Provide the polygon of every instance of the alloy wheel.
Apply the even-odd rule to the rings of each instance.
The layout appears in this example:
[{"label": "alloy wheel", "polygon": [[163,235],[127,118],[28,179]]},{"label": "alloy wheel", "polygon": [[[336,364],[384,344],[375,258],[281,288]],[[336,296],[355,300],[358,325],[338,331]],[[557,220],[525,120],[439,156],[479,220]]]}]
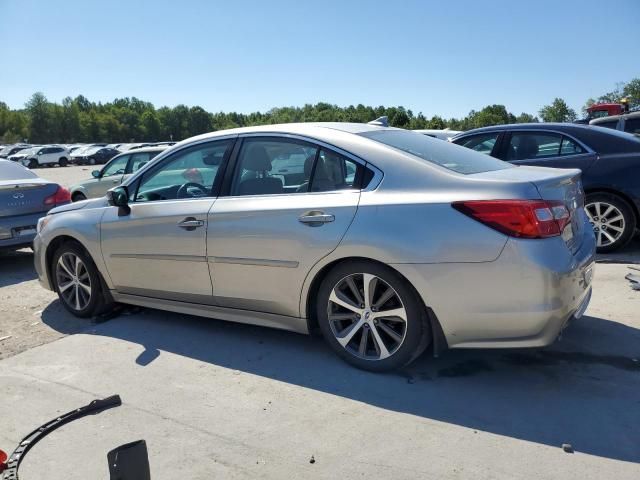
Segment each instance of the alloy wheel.
[{"label": "alloy wheel", "polygon": [[84,310],[88,305],[91,299],[92,289],[90,276],[86,266],[79,256],[71,252],[65,252],[60,256],[56,265],[56,276],[58,288],[60,295],[67,305],[74,310],[79,311]]},{"label": "alloy wheel", "polygon": [[585,210],[596,235],[596,239],[597,247],[605,247],[613,244],[617,242],[623,234],[625,229],[625,220],[621,211],[615,206],[608,203],[599,201],[586,204]]},{"label": "alloy wheel", "polygon": [[376,275],[365,273],[356,273],[344,277],[334,286],[329,297],[327,309],[329,323],[332,332],[339,344],[351,354],[358,358],[366,360],[382,360],[391,356],[399,349],[405,339],[407,331],[407,313],[400,296],[388,283]]}]

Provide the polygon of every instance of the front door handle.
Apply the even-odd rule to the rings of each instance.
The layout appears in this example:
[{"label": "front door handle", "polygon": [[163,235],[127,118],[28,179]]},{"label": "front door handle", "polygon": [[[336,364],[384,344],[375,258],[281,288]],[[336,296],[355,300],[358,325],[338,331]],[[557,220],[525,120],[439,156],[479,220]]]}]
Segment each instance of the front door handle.
[{"label": "front door handle", "polygon": [[309,212],[299,217],[299,221],[309,226],[320,226],[326,223],[335,221],[335,216],[331,214],[325,214],[324,212],[312,211],[314,212]]},{"label": "front door handle", "polygon": [[201,220],[197,220],[196,218],[192,217],[187,217],[182,221],[178,223],[178,227],[182,228],[188,231],[192,231],[196,229],[197,228],[204,226],[205,222]]}]

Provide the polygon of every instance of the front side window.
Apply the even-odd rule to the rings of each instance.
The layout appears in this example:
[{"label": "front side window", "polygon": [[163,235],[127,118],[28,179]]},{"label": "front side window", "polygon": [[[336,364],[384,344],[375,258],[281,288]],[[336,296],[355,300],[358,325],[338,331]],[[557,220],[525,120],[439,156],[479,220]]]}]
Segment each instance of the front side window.
[{"label": "front side window", "polygon": [[560,145],[562,141],[562,136],[558,134],[548,133],[520,132],[513,132],[508,146],[507,157],[508,161],[532,159],[558,156],[560,153]]},{"label": "front side window", "polygon": [[230,195],[235,196],[293,193],[300,193],[308,191],[309,182],[317,152],[317,147],[308,144],[285,139],[250,139],[244,140],[234,172],[231,188]]},{"label": "front side window", "polygon": [[137,190],[135,197],[135,202],[170,200],[211,196],[218,177],[219,170],[226,158],[233,143],[233,140],[220,140],[177,152],[159,166],[144,174]]},{"label": "front side window", "polygon": [[476,135],[459,139],[453,142],[462,146],[484,154],[490,155],[492,152],[499,135],[499,131],[491,133]]},{"label": "front side window", "polygon": [[116,158],[112,161],[106,165],[102,171],[101,177],[107,177],[115,175],[121,175],[125,173],[125,171],[128,159],[127,155]]}]

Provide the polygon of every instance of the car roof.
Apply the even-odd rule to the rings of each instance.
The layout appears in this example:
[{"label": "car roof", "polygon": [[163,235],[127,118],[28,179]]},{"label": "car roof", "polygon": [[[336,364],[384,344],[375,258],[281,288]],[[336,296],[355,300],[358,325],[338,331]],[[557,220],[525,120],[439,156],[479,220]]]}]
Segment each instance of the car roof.
[{"label": "car roof", "polygon": [[124,154],[132,154],[150,152],[161,152],[169,148],[169,146],[167,145],[161,145],[159,146],[153,146],[137,148],[138,149],[128,150],[124,151],[117,155],[118,157]]}]

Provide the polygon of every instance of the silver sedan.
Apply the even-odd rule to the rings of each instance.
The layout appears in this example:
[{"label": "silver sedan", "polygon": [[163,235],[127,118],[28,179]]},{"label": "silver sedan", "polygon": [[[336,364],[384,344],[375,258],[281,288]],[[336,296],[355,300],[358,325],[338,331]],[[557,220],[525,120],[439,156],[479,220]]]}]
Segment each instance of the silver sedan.
[{"label": "silver sedan", "polygon": [[63,305],[76,316],[87,317],[106,311],[116,302],[309,333],[319,329],[334,352],[357,367],[378,371],[403,367],[429,347],[435,354],[447,348],[535,347],[551,344],[570,320],[580,317],[589,303],[595,250],[594,234],[584,213],[580,171],[511,165],[464,148],[408,131],[371,125],[327,123],[276,125],[222,131],[187,139],[162,153],[103,198],[59,207],[40,221],[34,245],[36,267],[43,287],[57,291]]}]

